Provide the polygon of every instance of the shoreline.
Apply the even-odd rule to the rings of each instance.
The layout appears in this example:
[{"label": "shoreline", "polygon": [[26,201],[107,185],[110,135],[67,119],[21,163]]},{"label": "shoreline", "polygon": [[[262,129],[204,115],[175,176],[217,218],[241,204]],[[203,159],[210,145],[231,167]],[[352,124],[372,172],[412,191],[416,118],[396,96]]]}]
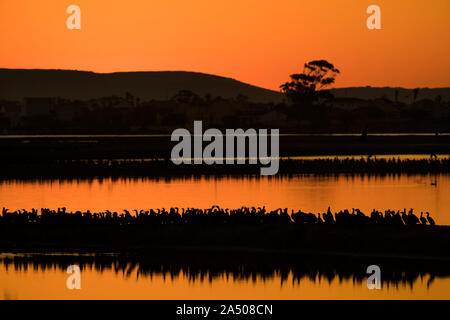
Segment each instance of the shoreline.
[{"label": "shoreline", "polygon": [[125,226],[88,226],[82,227],[54,226],[0,226],[0,252],[24,251],[82,252],[86,253],[99,252],[138,254],[144,256],[153,252],[196,252],[206,256],[212,253],[218,254],[226,252],[233,254],[264,253],[268,254],[277,253],[283,254],[306,255],[378,257],[401,259],[450,261],[450,226],[405,226],[401,227],[383,226],[372,226],[356,227],[329,225],[220,225],[196,224],[195,225]]},{"label": "shoreline", "polygon": [[[119,178],[140,178],[145,177],[152,178],[165,177],[174,178],[206,176],[251,176],[260,177],[260,164],[224,165],[217,164],[209,165],[205,164],[175,165],[169,160],[144,160],[135,159],[131,160],[66,160],[35,163],[7,163],[3,162],[0,172],[0,181],[15,180],[42,179],[46,180],[61,179]],[[350,175],[431,174],[450,174],[450,156],[437,158],[421,159],[384,158],[379,159],[375,157],[322,158],[302,159],[281,159],[278,163],[278,174],[266,177],[277,178],[293,175],[313,174],[318,175],[336,175],[341,174]]]},{"label": "shoreline", "polygon": [[[0,154],[2,161],[37,163],[59,160],[105,159],[170,159],[172,148],[178,143],[171,141],[169,136],[140,136],[136,137],[118,136],[94,136],[83,138],[63,137],[54,136],[46,138],[41,137],[33,138],[0,139]],[[311,155],[321,156],[326,155],[376,155],[381,154],[385,155],[416,154],[437,154],[450,155],[450,135],[404,136],[368,136],[365,140],[360,136],[337,136],[329,135],[325,136],[315,135],[304,136],[294,135],[279,135],[280,157],[306,156]]]}]

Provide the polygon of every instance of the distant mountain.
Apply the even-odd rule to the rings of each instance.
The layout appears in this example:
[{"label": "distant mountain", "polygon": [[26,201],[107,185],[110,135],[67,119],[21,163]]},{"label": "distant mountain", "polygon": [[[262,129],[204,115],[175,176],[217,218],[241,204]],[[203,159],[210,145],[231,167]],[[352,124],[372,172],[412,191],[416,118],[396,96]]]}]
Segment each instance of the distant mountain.
[{"label": "distant mountain", "polygon": [[81,71],[57,70],[0,69],[0,99],[13,100],[21,100],[26,97],[56,97],[85,100],[115,95],[124,96],[128,92],[144,101],[153,99],[158,100],[166,100],[172,97],[181,90],[189,90],[204,97],[207,93],[213,97],[220,96],[224,98],[234,98],[240,94],[248,97],[251,102],[282,102],[284,97],[281,93],[243,83],[233,79],[201,73],[177,71],[151,72],[126,72],[103,74]]},{"label": "distant mountain", "polygon": [[[248,97],[251,102],[283,102],[284,96],[279,92],[254,86],[229,78],[202,73],[178,71],[146,72],[125,72],[102,74],[91,72],[63,70],[0,69],[0,99],[13,100],[21,100],[26,97],[56,97],[85,100],[109,96],[123,96],[128,92],[144,101],[153,99],[158,100],[166,100],[172,97],[181,90],[189,90],[204,97],[207,93],[213,97],[234,98],[240,94]],[[357,98],[367,100],[379,98],[385,98],[395,101],[395,92],[398,91],[398,100],[405,103],[411,103],[414,99],[414,89],[383,87],[350,87],[330,90],[338,98]],[[441,96],[442,101],[450,101],[450,88],[420,88],[415,100],[428,99],[434,100],[437,96]]]},{"label": "distant mountain", "polygon": [[[357,98],[365,100],[371,100],[379,98],[386,98],[392,101],[395,101],[395,92],[398,91],[398,101],[409,104],[414,101],[414,89],[410,89],[391,87],[350,87],[346,88],[339,88],[331,90],[332,94],[337,98]],[[450,88],[419,88],[417,93],[416,100],[430,99],[434,100],[440,95],[443,101],[450,101]]]}]

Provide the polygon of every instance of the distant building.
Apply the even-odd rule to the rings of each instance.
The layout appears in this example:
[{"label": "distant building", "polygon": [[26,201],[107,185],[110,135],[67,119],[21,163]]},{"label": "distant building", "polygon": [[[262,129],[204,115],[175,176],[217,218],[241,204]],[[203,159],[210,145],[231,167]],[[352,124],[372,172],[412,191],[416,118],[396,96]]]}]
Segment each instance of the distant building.
[{"label": "distant building", "polygon": [[82,106],[83,105],[81,102],[77,104],[78,103],[60,103],[55,107],[54,111],[56,118],[57,119],[63,121],[72,121],[79,110]]},{"label": "distant building", "polygon": [[363,107],[367,107],[369,105],[369,101],[357,98],[336,98],[332,100],[328,103],[328,104],[334,107],[346,110],[352,110]]},{"label": "distant building", "polygon": [[135,107],[135,102],[131,95],[127,94],[126,98],[121,97],[117,96],[104,97],[97,99],[96,98],[96,102],[99,106],[103,107],[124,108],[130,108]]},{"label": "distant building", "polygon": [[133,108],[135,106],[134,103],[126,100],[123,100],[119,102],[116,104],[112,106],[115,108]]},{"label": "distant building", "polygon": [[11,125],[15,126],[18,122],[21,115],[22,109],[21,105],[20,104],[16,102],[4,101],[0,101],[0,117],[2,117],[8,119]]},{"label": "distant building", "polygon": [[256,120],[259,124],[264,125],[270,127],[278,126],[279,127],[283,127],[289,119],[288,118],[286,114],[281,111],[277,109],[273,109],[273,110],[257,116]]},{"label": "distant building", "polygon": [[24,112],[26,116],[47,115],[49,115],[54,109],[56,103],[56,99],[54,98],[47,97],[44,97],[40,98],[25,98],[24,101]]},{"label": "distant building", "polygon": [[241,108],[240,107],[239,113],[237,117],[238,118],[238,122],[243,126],[250,127],[255,125],[258,121],[258,119],[261,115],[269,112],[272,111],[272,106],[264,104],[252,104],[254,103],[246,105]]}]

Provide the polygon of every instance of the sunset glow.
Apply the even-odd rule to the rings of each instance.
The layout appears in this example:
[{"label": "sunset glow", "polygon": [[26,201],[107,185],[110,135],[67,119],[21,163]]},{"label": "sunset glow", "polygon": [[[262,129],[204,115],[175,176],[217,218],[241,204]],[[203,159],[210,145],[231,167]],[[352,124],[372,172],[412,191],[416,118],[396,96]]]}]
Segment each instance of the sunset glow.
[{"label": "sunset glow", "polygon": [[[0,39],[3,47],[0,53],[0,68],[76,69],[100,72],[174,70],[195,71],[225,76],[256,85],[277,90],[280,84],[288,80],[289,74],[299,71],[306,61],[323,58],[332,62],[343,72],[336,82],[336,87],[359,86],[446,87],[450,85],[450,44],[447,38],[450,28],[449,12],[450,4],[449,0],[436,0],[432,2],[421,0],[374,1],[356,0],[333,1],[329,0],[313,1],[291,0],[272,1],[268,0],[213,1],[199,0],[150,1],[138,0],[121,1],[113,0],[62,0],[0,0]],[[382,30],[369,30],[366,26],[366,8],[373,3],[381,7]],[[82,30],[66,29],[67,7],[76,3],[81,8]]]}]

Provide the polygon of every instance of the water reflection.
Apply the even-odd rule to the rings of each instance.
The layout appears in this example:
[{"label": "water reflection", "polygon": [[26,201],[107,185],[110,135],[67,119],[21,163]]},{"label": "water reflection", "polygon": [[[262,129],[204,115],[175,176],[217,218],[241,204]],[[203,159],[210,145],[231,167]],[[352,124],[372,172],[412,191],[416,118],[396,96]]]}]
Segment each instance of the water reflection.
[{"label": "water reflection", "polygon": [[[70,139],[103,138],[132,138],[171,137],[171,134],[122,134],[118,135],[110,134],[95,134],[91,135],[75,134],[60,135],[54,134],[50,134],[46,135],[0,135],[0,139],[31,139],[54,138]],[[278,136],[305,137],[312,137],[316,136],[321,137],[360,137],[362,133],[316,133],[294,134],[296,133],[288,134],[283,134],[283,133]],[[370,133],[366,134],[369,136],[400,137],[409,137],[407,136],[423,137],[436,136],[436,133]],[[446,136],[450,135],[449,133],[439,133],[439,136]]]},{"label": "water reflection", "polygon": [[258,207],[266,206],[267,210],[274,210],[278,208],[288,208],[310,212],[324,212],[329,205],[334,210],[357,208],[368,214],[374,209],[383,210],[400,210],[413,207],[415,212],[429,212],[440,225],[450,225],[450,215],[448,211],[450,204],[450,174],[380,175],[356,175],[297,175],[270,177],[250,176],[227,176],[223,177],[211,176],[175,178],[106,178],[51,180],[13,180],[0,182],[0,205],[11,210],[38,208],[53,208],[66,207],[68,211],[102,211],[106,210],[117,211],[139,209],[182,207],[209,208],[215,204],[223,208]]},{"label": "water reflection", "polygon": [[[132,280],[138,282],[161,278],[165,281],[184,281],[193,286],[207,282],[211,284],[221,280],[237,284],[264,286],[265,282],[275,281],[279,283],[279,289],[300,287],[304,283],[311,283],[318,286],[324,283],[337,289],[346,283],[350,283],[354,286],[365,287],[368,276],[366,272],[367,266],[374,261],[379,265],[382,271],[382,283],[383,289],[405,290],[407,287],[412,292],[417,285],[425,285],[428,291],[435,283],[450,280],[450,261],[415,261],[409,260],[405,261],[389,258],[335,257],[307,256],[296,257],[281,255],[249,255],[238,257],[232,257],[225,255],[214,255],[207,258],[191,254],[184,254],[173,256],[162,254],[140,257],[136,257],[113,254],[81,255],[63,254],[0,254],[0,270],[5,274],[34,274],[65,273],[69,265],[79,265],[81,270],[82,274],[90,272],[99,276],[105,273],[113,273],[116,278],[124,280]],[[444,292],[440,293],[445,296]]]}]

